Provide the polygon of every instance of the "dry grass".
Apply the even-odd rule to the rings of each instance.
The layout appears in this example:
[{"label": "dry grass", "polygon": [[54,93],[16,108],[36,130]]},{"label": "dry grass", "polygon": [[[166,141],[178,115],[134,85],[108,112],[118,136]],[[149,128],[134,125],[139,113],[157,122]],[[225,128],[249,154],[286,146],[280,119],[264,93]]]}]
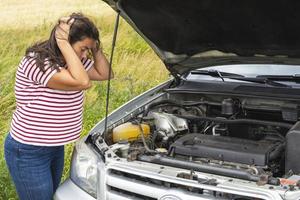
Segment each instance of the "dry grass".
[{"label": "dry grass", "polygon": [[73,0],[16,0],[1,0],[0,3],[0,27],[21,28],[19,29],[26,28],[35,27],[47,23],[57,21],[58,18],[66,14],[74,12],[82,12],[90,16],[97,16],[101,15],[104,16],[113,14],[112,9],[104,3],[99,0],[85,0],[83,1]]}]

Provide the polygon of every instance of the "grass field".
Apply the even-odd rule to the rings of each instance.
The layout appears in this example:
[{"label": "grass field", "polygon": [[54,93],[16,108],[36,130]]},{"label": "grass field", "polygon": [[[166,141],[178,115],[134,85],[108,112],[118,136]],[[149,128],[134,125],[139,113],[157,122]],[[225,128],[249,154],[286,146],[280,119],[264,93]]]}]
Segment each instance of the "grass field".
[{"label": "grass field", "polygon": [[[83,1],[75,0],[67,0],[63,1],[55,0],[1,0],[0,5],[0,107],[0,200],[11,200],[18,199],[16,195],[14,187],[7,171],[3,155],[3,141],[8,131],[12,113],[15,108],[14,90],[13,91],[16,68],[20,59],[24,54],[25,49],[35,42],[47,39],[52,26],[56,23],[59,17],[75,12],[81,12],[91,17],[96,23],[100,30],[104,51],[109,56],[111,47],[112,33],[114,26],[115,13],[102,2],[87,0]],[[168,74],[162,63],[145,42],[125,22],[121,20],[116,49],[114,56],[113,68],[115,72],[115,77],[111,85],[110,111],[111,111],[135,96],[168,78]],[[104,116],[105,106],[106,82],[101,83],[94,83],[92,87],[86,92],[84,118],[84,129],[81,136],[86,135],[91,128]],[[72,150],[73,144],[66,145],[66,158],[63,179],[67,177],[69,172],[70,158]]]}]

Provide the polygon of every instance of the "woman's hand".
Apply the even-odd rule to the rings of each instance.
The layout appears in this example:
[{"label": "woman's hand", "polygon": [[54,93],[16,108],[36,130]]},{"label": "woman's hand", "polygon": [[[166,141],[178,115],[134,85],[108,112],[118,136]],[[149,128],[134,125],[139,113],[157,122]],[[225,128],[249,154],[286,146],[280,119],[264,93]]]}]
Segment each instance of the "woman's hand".
[{"label": "woman's hand", "polygon": [[57,43],[61,42],[62,41],[69,41],[69,34],[70,28],[72,24],[74,21],[74,19],[72,19],[69,17],[63,17],[59,19],[59,23],[55,31],[55,36]]},{"label": "woman's hand", "polygon": [[97,80],[99,81],[106,80],[109,78],[113,78],[113,73],[111,70],[111,74],[109,77],[110,66],[108,62],[106,57],[102,51],[102,49],[100,43],[97,41],[96,40],[91,50],[94,60],[94,65],[88,72],[88,73],[90,80]]},{"label": "woman's hand", "polygon": [[93,56],[95,57],[97,52],[101,51],[100,52],[102,53],[100,45],[101,44],[97,41],[95,41],[93,46],[91,50]]}]

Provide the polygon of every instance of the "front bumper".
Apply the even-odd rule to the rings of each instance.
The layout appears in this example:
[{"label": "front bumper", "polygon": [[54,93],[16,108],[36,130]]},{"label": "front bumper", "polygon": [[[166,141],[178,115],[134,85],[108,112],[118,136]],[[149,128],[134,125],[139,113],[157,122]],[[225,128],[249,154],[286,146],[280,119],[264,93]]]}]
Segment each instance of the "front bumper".
[{"label": "front bumper", "polygon": [[67,179],[57,190],[54,196],[54,200],[97,200],[91,196],[86,192],[80,188],[69,179]]}]

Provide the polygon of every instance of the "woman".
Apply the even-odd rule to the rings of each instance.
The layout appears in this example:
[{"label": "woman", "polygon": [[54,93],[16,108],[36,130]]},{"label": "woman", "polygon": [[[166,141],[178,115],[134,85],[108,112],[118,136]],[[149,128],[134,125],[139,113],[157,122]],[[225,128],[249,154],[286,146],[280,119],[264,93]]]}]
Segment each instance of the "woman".
[{"label": "woman", "polygon": [[[102,81],[109,78],[109,65],[106,58],[100,49],[99,33],[96,27],[88,18],[81,14],[73,13],[72,15],[60,19],[58,24],[53,28],[49,40],[36,44],[26,50],[26,54],[21,61],[17,70],[15,87],[15,91],[17,107],[13,115],[10,132],[6,138],[5,145],[5,157],[8,168],[16,188],[18,195],[21,200],[49,200],[51,199],[60,182],[62,174],[64,161],[64,145],[75,141],[79,138],[82,127],[83,91],[91,86],[90,80]],[[92,60],[88,58],[89,51],[93,58]]]}]

